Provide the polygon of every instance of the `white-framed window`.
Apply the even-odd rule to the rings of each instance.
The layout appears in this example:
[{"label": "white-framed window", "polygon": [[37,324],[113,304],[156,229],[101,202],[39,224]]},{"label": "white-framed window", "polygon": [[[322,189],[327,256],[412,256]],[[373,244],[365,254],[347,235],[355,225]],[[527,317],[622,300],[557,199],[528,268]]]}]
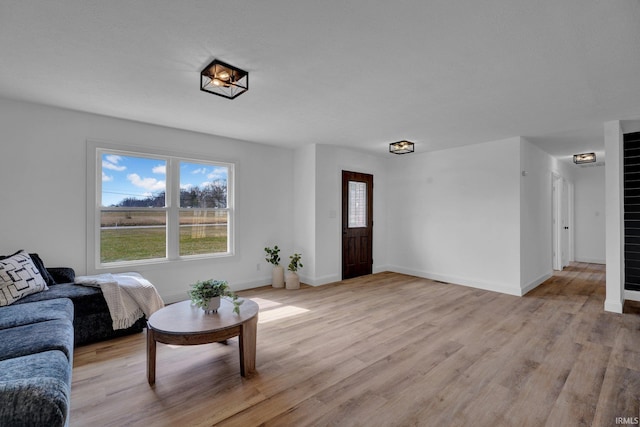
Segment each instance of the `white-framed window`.
[{"label": "white-framed window", "polygon": [[233,224],[234,220],[234,164],[207,159],[189,157],[153,150],[114,148],[108,144],[93,143],[94,167],[95,192],[88,197],[94,200],[91,225],[92,229],[95,269],[134,264],[160,263],[185,259],[229,256],[234,254]]}]

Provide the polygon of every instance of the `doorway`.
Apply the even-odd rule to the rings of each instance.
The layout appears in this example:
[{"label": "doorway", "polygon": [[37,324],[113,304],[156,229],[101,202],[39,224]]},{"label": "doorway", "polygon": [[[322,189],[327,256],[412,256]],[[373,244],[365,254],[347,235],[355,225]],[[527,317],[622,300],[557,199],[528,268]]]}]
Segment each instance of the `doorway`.
[{"label": "doorway", "polygon": [[572,184],[562,177],[552,173],[552,241],[553,245],[552,252],[552,268],[559,271],[564,269],[570,262],[573,258],[572,247],[572,243],[571,222],[573,206],[572,201],[572,195],[573,189]]},{"label": "doorway", "polygon": [[373,217],[373,175],[342,170],[342,280],[346,279],[371,274],[373,261],[372,257]]}]

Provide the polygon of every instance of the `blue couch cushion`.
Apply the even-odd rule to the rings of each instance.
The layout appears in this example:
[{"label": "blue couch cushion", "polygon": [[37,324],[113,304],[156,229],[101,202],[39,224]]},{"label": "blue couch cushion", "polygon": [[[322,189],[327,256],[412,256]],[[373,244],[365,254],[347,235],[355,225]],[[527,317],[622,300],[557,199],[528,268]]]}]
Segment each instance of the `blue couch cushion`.
[{"label": "blue couch cushion", "polygon": [[55,284],[68,283],[73,283],[75,279],[75,272],[73,268],[67,267],[50,267],[46,269],[50,275]]},{"label": "blue couch cushion", "polygon": [[79,285],[72,283],[65,283],[52,286],[46,291],[24,297],[15,304],[17,304],[59,298],[68,298],[74,301],[75,305],[75,317],[98,312],[109,312],[107,305],[101,290],[96,288]]},{"label": "blue couch cushion", "polygon": [[0,426],[62,426],[67,423],[70,405],[71,365],[64,353],[54,350],[0,361]]},{"label": "blue couch cushion", "polygon": [[73,321],[73,312],[74,308],[71,300],[63,298],[49,300],[39,301],[27,304],[20,304],[4,307],[0,312],[0,329],[4,329],[40,322],[52,320],[63,319]]},{"label": "blue couch cushion", "polygon": [[68,360],[72,360],[74,340],[72,322],[65,319],[57,319],[0,330],[0,360],[4,360],[8,359],[51,350],[57,350],[61,351],[66,355]]},{"label": "blue couch cushion", "polygon": [[131,328],[113,331],[110,312],[101,290],[97,288],[79,285],[72,283],[62,283],[51,287],[46,291],[30,295],[19,300],[14,305],[57,298],[68,298],[72,300],[74,307],[74,333],[76,346],[98,341],[140,332],[147,326],[143,315]]}]

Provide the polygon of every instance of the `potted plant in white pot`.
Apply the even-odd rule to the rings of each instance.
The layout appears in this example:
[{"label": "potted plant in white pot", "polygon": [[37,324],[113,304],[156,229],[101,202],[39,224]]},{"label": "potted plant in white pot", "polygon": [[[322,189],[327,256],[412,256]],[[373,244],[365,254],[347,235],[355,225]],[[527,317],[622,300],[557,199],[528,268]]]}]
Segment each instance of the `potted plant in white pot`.
[{"label": "potted plant in white pot", "polygon": [[279,254],[280,250],[276,244],[273,248],[265,247],[265,252],[267,256],[265,259],[268,262],[273,265],[272,272],[272,287],[277,288],[283,288],[285,283],[284,278],[284,267],[280,265],[279,266],[280,258]]},{"label": "potted plant in white pot", "polygon": [[303,264],[301,262],[301,254],[296,253],[290,257],[290,262],[288,267],[288,271],[286,279],[286,289],[300,289],[300,281],[297,272],[299,268],[303,267]]},{"label": "potted plant in white pot", "polygon": [[188,293],[193,303],[197,306],[201,308],[207,313],[216,312],[220,306],[220,301],[221,297],[226,297],[232,300],[234,307],[234,311],[237,315],[243,301],[239,301],[237,296],[229,287],[228,283],[225,281],[210,279],[203,281],[198,281],[194,284],[191,285],[191,288]]}]

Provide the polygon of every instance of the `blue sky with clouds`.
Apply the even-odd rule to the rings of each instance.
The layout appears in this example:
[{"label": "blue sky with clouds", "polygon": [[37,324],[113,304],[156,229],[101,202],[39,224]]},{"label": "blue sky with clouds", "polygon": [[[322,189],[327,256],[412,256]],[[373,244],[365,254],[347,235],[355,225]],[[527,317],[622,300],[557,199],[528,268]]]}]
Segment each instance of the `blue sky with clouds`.
[{"label": "blue sky with clouds", "polygon": [[[115,205],[125,198],[132,197],[142,199],[166,190],[166,168],[167,162],[163,159],[157,159],[102,153],[102,206],[110,206]],[[199,163],[180,161],[180,187],[185,190],[196,186],[201,188],[211,183],[222,181],[226,182],[228,177],[228,168],[221,166]]]}]

